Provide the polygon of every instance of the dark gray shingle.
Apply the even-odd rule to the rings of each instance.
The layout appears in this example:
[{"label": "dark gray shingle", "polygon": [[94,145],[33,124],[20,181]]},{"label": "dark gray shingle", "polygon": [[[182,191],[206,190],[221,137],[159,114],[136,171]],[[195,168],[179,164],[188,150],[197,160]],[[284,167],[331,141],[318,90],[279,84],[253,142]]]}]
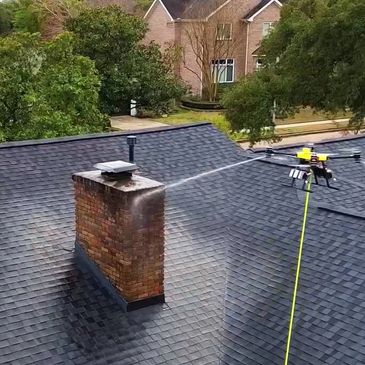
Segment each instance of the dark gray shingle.
[{"label": "dark gray shingle", "polygon": [[[287,167],[258,162],[213,174],[167,191],[166,218],[166,290],[167,304],[124,314],[87,273],[81,272],[75,264],[72,250],[74,242],[72,172],[90,169],[95,162],[127,159],[128,153],[124,135],[99,138],[66,140],[55,143],[3,146],[0,150],[0,225],[0,362],[15,364],[230,364],[281,364],[283,359],[304,198],[300,191],[288,188]],[[305,244],[291,359],[292,364],[365,364],[364,326],[365,280],[365,221],[361,218],[316,208],[321,203],[361,212],[365,209],[362,185],[365,177],[365,165],[336,161],[332,166],[339,177],[340,191],[329,191],[322,187],[314,188]],[[140,134],[135,159],[144,175],[168,184],[190,176],[245,159],[247,155],[208,124],[192,127]],[[365,138],[322,146],[329,151],[345,147],[365,147]]]}]

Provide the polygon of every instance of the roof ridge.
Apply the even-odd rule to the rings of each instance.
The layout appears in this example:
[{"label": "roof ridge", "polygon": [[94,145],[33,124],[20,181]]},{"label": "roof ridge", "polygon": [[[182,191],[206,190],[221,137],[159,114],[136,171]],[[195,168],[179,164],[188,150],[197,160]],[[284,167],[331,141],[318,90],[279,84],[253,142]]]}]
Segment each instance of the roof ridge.
[{"label": "roof ridge", "polygon": [[0,143],[0,149],[12,148],[25,147],[39,145],[43,145],[72,142],[83,140],[97,139],[106,138],[110,138],[118,136],[124,136],[133,134],[135,135],[139,135],[171,131],[175,130],[212,125],[212,122],[201,122],[197,123],[191,123],[175,126],[158,127],[154,128],[149,128],[138,130],[134,130],[119,132],[108,132],[82,135],[78,135],[45,139],[19,141]]},{"label": "roof ridge", "polygon": [[351,209],[339,206],[332,206],[331,204],[325,203],[319,202],[321,203],[317,203],[317,205],[318,209],[335,213],[360,219],[365,220],[365,213],[357,211],[358,210],[352,209]]}]

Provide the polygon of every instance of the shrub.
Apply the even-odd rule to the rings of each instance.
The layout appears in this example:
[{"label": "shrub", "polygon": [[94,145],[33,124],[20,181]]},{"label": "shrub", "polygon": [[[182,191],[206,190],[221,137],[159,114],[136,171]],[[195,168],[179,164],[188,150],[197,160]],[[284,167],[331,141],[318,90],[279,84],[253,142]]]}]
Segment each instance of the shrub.
[{"label": "shrub", "polygon": [[142,19],[126,14],[117,6],[85,10],[77,17],[67,22],[67,28],[75,34],[78,53],[94,60],[101,77],[100,101],[103,111],[109,113],[125,113],[129,111],[130,99],[137,100],[137,107],[148,108],[158,113],[165,112],[172,98],[179,98],[184,93],[184,88],[181,83],[163,61],[163,57],[157,45],[152,44],[147,46],[140,45],[146,32],[146,26]]},{"label": "shrub", "polygon": [[0,40],[0,138],[4,140],[11,140],[44,138],[106,130],[106,118],[98,111],[98,94],[100,82],[92,61],[84,57],[75,55],[73,51],[73,43],[71,34],[64,34],[51,42],[41,42],[38,34],[16,33]]}]

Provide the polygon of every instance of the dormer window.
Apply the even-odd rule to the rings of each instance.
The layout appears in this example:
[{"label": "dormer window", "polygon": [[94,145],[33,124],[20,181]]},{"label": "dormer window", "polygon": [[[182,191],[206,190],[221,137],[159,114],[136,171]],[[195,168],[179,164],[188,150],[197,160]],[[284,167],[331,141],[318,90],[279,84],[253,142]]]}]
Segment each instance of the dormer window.
[{"label": "dormer window", "polygon": [[231,40],[232,38],[232,24],[230,23],[227,23],[223,24],[218,24],[217,27],[217,40]]},{"label": "dormer window", "polygon": [[261,58],[256,58],[255,65],[255,70],[257,71],[261,70],[264,66],[263,59]]}]

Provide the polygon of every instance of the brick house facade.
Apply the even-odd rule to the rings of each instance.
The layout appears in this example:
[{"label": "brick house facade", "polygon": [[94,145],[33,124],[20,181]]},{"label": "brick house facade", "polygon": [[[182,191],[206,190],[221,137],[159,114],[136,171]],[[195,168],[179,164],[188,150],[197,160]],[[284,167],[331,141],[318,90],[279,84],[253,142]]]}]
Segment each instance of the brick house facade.
[{"label": "brick house facade", "polygon": [[164,48],[171,44],[181,45],[184,51],[183,60],[177,70],[182,79],[190,85],[193,93],[202,94],[202,71],[188,36],[189,30],[195,23],[203,22],[213,29],[209,31],[215,37],[223,30],[227,35],[225,42],[234,42],[234,45],[222,59],[211,60],[212,68],[217,67],[223,71],[218,83],[231,83],[236,81],[242,76],[253,72],[261,66],[257,51],[263,38],[270,30],[273,24],[279,20],[282,3],[278,0],[215,0],[203,2],[188,0],[155,0],[145,16],[149,29],[145,39],[147,43],[154,41]]}]

